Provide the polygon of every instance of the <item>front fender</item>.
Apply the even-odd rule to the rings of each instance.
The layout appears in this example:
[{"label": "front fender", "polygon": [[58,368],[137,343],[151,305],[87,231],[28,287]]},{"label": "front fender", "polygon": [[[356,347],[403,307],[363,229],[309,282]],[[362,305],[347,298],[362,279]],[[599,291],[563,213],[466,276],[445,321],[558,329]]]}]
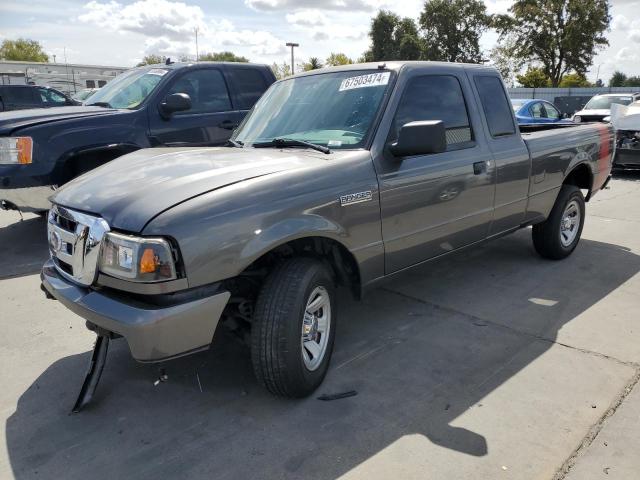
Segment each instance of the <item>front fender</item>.
[{"label": "front fender", "polygon": [[282,220],[264,229],[253,232],[257,234],[245,244],[240,254],[239,263],[243,265],[237,273],[239,273],[252,263],[263,255],[277,247],[294,240],[311,237],[323,237],[338,241],[340,244],[348,236],[345,228],[333,221],[316,214],[303,214],[298,216]]}]

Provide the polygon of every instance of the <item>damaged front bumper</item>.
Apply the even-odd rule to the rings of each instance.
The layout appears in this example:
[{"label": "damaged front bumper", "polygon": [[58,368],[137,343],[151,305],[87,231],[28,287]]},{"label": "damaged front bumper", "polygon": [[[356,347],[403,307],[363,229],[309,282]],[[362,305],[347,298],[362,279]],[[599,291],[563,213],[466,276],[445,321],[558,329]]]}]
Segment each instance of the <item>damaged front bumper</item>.
[{"label": "damaged front bumper", "polygon": [[87,320],[87,326],[100,335],[113,333],[124,337],[128,343],[133,358],[140,362],[158,362],[185,355],[207,348],[211,343],[217,326],[230,295],[229,291],[219,288],[210,295],[190,300],[183,298],[180,303],[161,305],[146,303],[137,298],[130,298],[79,286],[64,278],[58,272],[50,259],[43,267],[41,274],[42,285],[48,293],[72,311]]}]

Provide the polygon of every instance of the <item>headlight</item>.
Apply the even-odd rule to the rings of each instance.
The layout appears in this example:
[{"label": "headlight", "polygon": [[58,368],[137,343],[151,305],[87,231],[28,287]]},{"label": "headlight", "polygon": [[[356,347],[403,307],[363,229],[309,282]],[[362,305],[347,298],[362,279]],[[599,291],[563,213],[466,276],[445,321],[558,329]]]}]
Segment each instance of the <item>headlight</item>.
[{"label": "headlight", "polygon": [[577,115],[573,117],[573,121],[577,123],[581,123],[582,119],[581,116]]},{"label": "headlight", "polygon": [[31,137],[0,137],[0,164],[32,164],[32,149],[33,143]]},{"label": "headlight", "polygon": [[143,238],[110,232],[104,236],[99,265],[100,272],[119,278],[137,282],[157,282],[177,279],[176,268],[171,246],[167,240],[160,238]]}]

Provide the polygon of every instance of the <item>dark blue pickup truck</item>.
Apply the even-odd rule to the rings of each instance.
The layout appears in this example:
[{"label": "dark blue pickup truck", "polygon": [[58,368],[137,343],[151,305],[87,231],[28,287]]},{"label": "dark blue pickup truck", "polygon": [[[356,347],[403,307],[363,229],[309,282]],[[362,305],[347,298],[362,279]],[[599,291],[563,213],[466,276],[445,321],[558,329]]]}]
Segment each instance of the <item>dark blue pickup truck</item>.
[{"label": "dark blue pickup truck", "polygon": [[[146,66],[130,70],[120,75],[92,96],[87,106],[34,109],[0,113],[0,208],[38,212],[49,209],[48,198],[58,186],[121,155],[143,148],[156,147],[214,146],[224,144],[249,110],[275,78],[268,66],[242,63],[201,62],[193,64],[173,63]],[[140,175],[143,183],[143,172],[131,172],[130,176]]]}]

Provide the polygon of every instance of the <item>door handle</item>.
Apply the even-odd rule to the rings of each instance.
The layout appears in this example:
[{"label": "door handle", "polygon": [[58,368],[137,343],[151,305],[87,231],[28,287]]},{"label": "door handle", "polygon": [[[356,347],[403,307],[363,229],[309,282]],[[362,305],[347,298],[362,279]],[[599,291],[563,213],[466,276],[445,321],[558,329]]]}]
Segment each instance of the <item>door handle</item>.
[{"label": "door handle", "polygon": [[487,172],[487,162],[483,161],[479,162],[477,162],[473,163],[473,167],[474,175],[479,175]]},{"label": "door handle", "polygon": [[218,127],[229,130],[233,130],[238,127],[239,123],[228,120],[225,120],[218,125]]}]

